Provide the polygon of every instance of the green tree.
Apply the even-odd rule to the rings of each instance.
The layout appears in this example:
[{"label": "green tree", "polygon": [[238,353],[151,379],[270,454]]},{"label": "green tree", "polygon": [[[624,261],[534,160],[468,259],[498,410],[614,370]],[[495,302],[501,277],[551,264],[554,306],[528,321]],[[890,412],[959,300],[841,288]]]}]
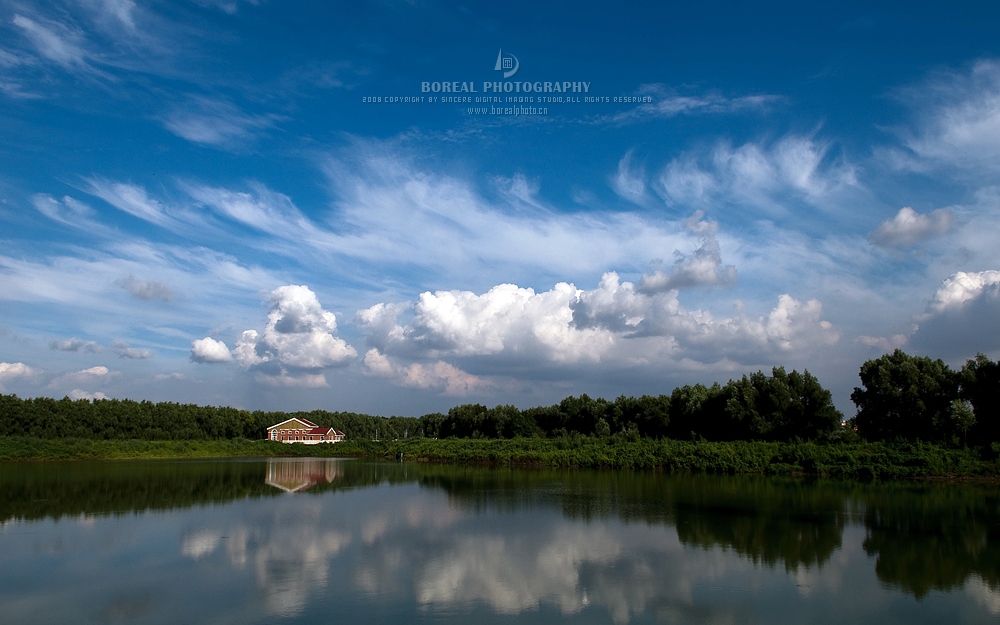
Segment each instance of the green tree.
[{"label": "green tree", "polygon": [[668,429],[670,438],[683,440],[701,437],[710,440],[727,440],[731,433],[731,428],[727,427],[728,417],[725,412],[726,398],[720,385],[716,383],[709,387],[699,384],[675,388],[670,397],[669,405],[670,407]]},{"label": "green tree", "polygon": [[959,398],[958,377],[943,361],[911,356],[897,349],[891,354],[867,361],[862,366],[859,374],[864,388],[855,388],[851,398],[859,410],[853,420],[861,436],[870,440],[887,440],[899,437],[911,440],[938,441],[951,442],[963,433],[956,429],[960,424],[953,412],[953,401]]},{"label": "green tree", "polygon": [[973,444],[983,444],[1000,441],[1000,361],[992,362],[984,354],[978,354],[975,359],[968,360],[960,372],[961,398],[971,403],[974,411],[975,421],[969,432],[969,442]]},{"label": "green tree", "polygon": [[794,439],[815,439],[831,434],[839,428],[843,415],[832,405],[832,395],[820,385],[819,381],[807,371],[801,374],[794,370],[789,374],[781,367],[774,367],[770,377],[760,371],[727,384],[724,388],[726,399],[726,412],[729,418],[732,438],[760,440],[786,441]]}]

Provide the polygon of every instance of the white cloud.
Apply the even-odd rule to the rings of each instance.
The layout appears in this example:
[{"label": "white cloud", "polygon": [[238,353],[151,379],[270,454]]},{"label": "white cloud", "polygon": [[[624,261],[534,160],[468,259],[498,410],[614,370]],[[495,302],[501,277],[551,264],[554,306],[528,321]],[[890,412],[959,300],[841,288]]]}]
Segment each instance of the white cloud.
[{"label": "white cloud", "polygon": [[90,401],[107,399],[108,398],[106,394],[102,392],[88,392],[78,388],[75,388],[66,395],[73,400],[78,400],[85,399]]},{"label": "white cloud", "polygon": [[95,366],[87,369],[82,370],[70,375],[79,376],[93,376],[102,377],[111,374],[108,368],[104,366]]},{"label": "white cloud", "polygon": [[473,274],[497,281],[520,275],[537,275],[539,268],[553,278],[591,274],[624,264],[645,263],[661,254],[663,249],[676,249],[686,239],[679,224],[668,223],[657,215],[600,211],[567,213],[540,206],[536,199],[511,205],[487,201],[466,181],[414,168],[412,163],[386,151],[378,145],[361,144],[348,162],[329,161],[326,168],[338,202],[329,222],[337,224],[337,230],[317,237],[296,228],[288,228],[283,236],[295,235],[300,243],[312,243],[317,249],[330,250],[378,265],[403,262],[433,269],[440,277],[439,283],[451,278],[464,279]]},{"label": "white cloud", "polygon": [[923,85],[905,91],[903,95],[907,102],[915,102],[920,107],[917,128],[904,139],[904,144],[918,160],[912,161],[908,155],[897,155],[897,165],[914,169],[924,168],[928,163],[958,166],[969,171],[995,171],[1000,160],[1000,62],[993,60],[980,60],[973,65],[970,71],[939,73]]},{"label": "white cloud", "polygon": [[116,340],[112,342],[111,346],[116,355],[121,358],[132,359],[146,359],[150,358],[154,355],[150,350],[131,347],[125,340]]},{"label": "white cloud", "polygon": [[184,536],[182,542],[181,549],[181,553],[186,556],[196,560],[200,559],[214,552],[221,541],[222,537],[221,533],[211,530],[204,529]]},{"label": "white cloud", "polygon": [[814,299],[803,303],[787,294],[780,295],[776,306],[765,316],[751,318],[742,314],[731,318],[716,319],[706,311],[687,311],[680,304],[675,290],[649,296],[641,293],[631,282],[620,282],[617,274],[609,273],[603,277],[598,289],[582,293],[573,306],[575,326],[583,328],[604,328],[628,337],[658,337],[667,341],[675,359],[685,358],[708,363],[729,359],[750,363],[765,360],[776,354],[805,348],[833,345],[839,338],[839,334],[828,321],[822,319],[822,304]]},{"label": "white cloud", "polygon": [[68,69],[86,67],[87,54],[80,44],[81,35],[55,22],[49,22],[44,24],[16,13],[12,19],[12,23],[21,29],[26,37],[31,41],[40,55]]},{"label": "white cloud", "polygon": [[190,98],[185,104],[177,106],[166,115],[163,122],[166,129],[180,137],[193,142],[219,147],[233,147],[249,140],[258,132],[272,126],[279,118],[273,115],[265,116],[250,114],[227,102],[198,96]]},{"label": "white cloud", "polygon": [[136,3],[132,0],[99,0],[99,5],[105,14],[113,19],[130,31],[134,31],[136,27],[135,22]]},{"label": "white cloud", "polygon": [[[380,304],[359,312],[355,321],[366,333],[372,348],[365,357],[367,372],[400,381],[410,376],[409,386],[420,386],[421,375],[433,376],[425,369],[409,369],[393,357],[426,367],[444,363],[469,363],[455,371],[437,369],[437,377],[479,375],[476,370],[504,372],[528,380],[542,370],[567,372],[598,364],[611,369],[652,364],[669,367],[699,363],[739,362],[750,363],[769,362],[776,355],[833,345],[840,335],[822,316],[822,305],[816,300],[802,302],[783,294],[769,314],[755,318],[742,315],[718,320],[705,310],[686,311],[677,300],[677,291],[646,293],[609,271],[595,290],[585,291],[563,282],[544,293],[510,284],[499,285],[480,295],[466,291],[423,292],[409,311],[413,319],[406,325],[397,320],[405,308]],[[494,378],[482,378],[469,387],[499,384]]]},{"label": "white cloud", "polygon": [[202,363],[223,363],[232,361],[232,356],[226,344],[222,341],[207,337],[192,342],[190,358],[193,362]]},{"label": "white cloud", "polygon": [[326,233],[310,222],[286,195],[274,192],[259,184],[250,184],[252,193],[233,191],[222,188],[185,184],[182,188],[199,204],[208,206],[229,219],[271,235],[314,245],[321,241]]},{"label": "white cloud", "polygon": [[179,217],[183,222],[185,215],[174,207],[165,205],[154,198],[150,198],[145,189],[136,185],[124,183],[118,183],[102,179],[89,179],[88,191],[116,208],[133,216],[165,228],[177,230]]},{"label": "white cloud", "polygon": [[269,386],[282,387],[319,388],[323,388],[329,386],[324,373],[311,373],[299,371],[290,372],[285,370],[281,370],[276,373],[266,373],[262,371],[255,372],[255,379],[259,382]]},{"label": "white cloud", "polygon": [[988,290],[996,290],[997,285],[1000,285],[1000,271],[985,271],[981,272],[958,272],[944,281],[935,293],[928,310],[932,313],[939,313],[951,310],[959,310],[969,302],[983,295]]},{"label": "white cloud", "polygon": [[537,180],[530,180],[522,174],[518,173],[511,177],[496,176],[494,180],[500,190],[506,197],[525,204],[539,208],[542,206],[536,197],[540,189],[540,185]]},{"label": "white cloud", "polygon": [[97,353],[101,351],[101,347],[96,341],[87,341],[75,337],[70,339],[60,340],[52,340],[49,344],[50,349],[61,351],[68,351],[73,352],[82,351],[88,353]]},{"label": "white cloud", "polygon": [[843,159],[831,157],[831,145],[806,136],[790,135],[773,144],[748,143],[736,148],[722,142],[709,154],[690,154],[677,158],[666,167],[660,176],[658,190],[666,202],[671,205],[694,206],[723,202],[754,206],[772,213],[786,213],[789,199],[820,205],[825,199],[837,191],[858,186],[855,168]]},{"label": "white cloud", "polygon": [[[259,267],[242,265],[232,256],[200,247],[182,247],[139,239],[123,238],[95,248],[74,247],[65,254],[57,253],[49,257],[33,255],[29,248],[8,248],[9,255],[0,255],[0,301],[25,303],[49,314],[61,315],[58,322],[82,328],[106,327],[109,341],[125,326],[183,328],[179,336],[185,343],[196,337],[197,328],[218,325],[225,320],[250,317],[259,311],[259,290],[284,283],[285,279]],[[171,306],[136,306],[131,297],[121,297],[121,291],[113,284],[124,275],[142,275],[147,281],[184,286],[185,291],[198,296],[177,298]]]},{"label": "white cloud", "polygon": [[144,281],[136,279],[134,276],[130,275],[115,281],[115,284],[128,292],[134,297],[141,300],[157,300],[165,302],[169,302],[172,297],[172,292],[169,286],[161,282],[153,281]]},{"label": "white cloud", "polygon": [[154,376],[154,380],[158,381],[179,380],[188,379],[184,374],[177,372],[172,372],[170,373],[159,373]]},{"label": "white cloud", "polygon": [[895,349],[904,347],[909,341],[909,337],[904,334],[895,334],[888,338],[884,337],[869,336],[865,335],[858,336],[855,340],[859,344],[879,349],[887,352]]},{"label": "white cloud", "polygon": [[19,54],[0,48],[0,68],[9,68],[31,64],[31,59]]},{"label": "white cloud", "polygon": [[325,386],[326,382],[321,369],[345,365],[358,356],[356,350],[335,334],[337,327],[335,314],[322,308],[314,292],[304,285],[286,285],[273,290],[269,295],[270,310],[267,323],[262,333],[250,329],[242,333],[232,354],[240,364],[254,370],[262,380],[279,385]]},{"label": "white cloud", "polygon": [[449,363],[442,361],[427,364],[413,363],[405,366],[393,361],[373,347],[366,354],[363,360],[366,374],[390,379],[398,385],[422,389],[442,389],[445,395],[464,396],[490,387],[494,385],[489,381],[465,372]]},{"label": "white cloud", "polygon": [[38,371],[20,362],[10,363],[4,362],[0,362],[0,388],[2,388],[3,383],[16,378],[27,377],[35,375]]},{"label": "white cloud", "polygon": [[[359,312],[358,322],[372,337],[373,343],[384,345],[387,351],[399,353],[419,353],[428,355],[475,356],[499,355],[569,362],[597,359],[605,348],[610,345],[610,339],[597,330],[581,330],[571,327],[573,313],[569,306],[580,294],[571,284],[559,283],[552,290],[536,294],[534,290],[510,284],[498,285],[480,296],[468,291],[422,292],[413,308],[413,323],[404,329],[396,330],[394,314],[398,314],[399,306],[384,306]],[[378,320],[369,326],[367,320]]]},{"label": "white cloud", "polygon": [[118,375],[118,372],[114,372],[102,365],[98,365],[92,367],[60,376],[53,379],[49,382],[48,387],[53,389],[69,385],[82,385],[94,383],[97,380],[106,380]]},{"label": "white cloud", "polygon": [[716,114],[737,113],[747,111],[763,111],[781,102],[783,97],[770,94],[759,94],[729,98],[717,93],[708,93],[689,95],[679,93],[674,89],[662,84],[647,84],[641,86],[636,95],[650,97],[652,101],[642,103],[631,109],[615,114],[611,119],[617,122],[623,122],[654,117],[672,117],[684,115],[712,113]]},{"label": "white cloud", "polygon": [[930,238],[944,234],[950,230],[952,222],[952,213],[946,209],[937,209],[928,215],[918,213],[909,207],[902,207],[893,219],[882,222],[876,230],[870,234],[870,239],[878,245],[894,247],[912,247]]},{"label": "white cloud", "polygon": [[909,342],[917,349],[925,350],[945,358],[972,357],[978,352],[986,353],[1000,348],[1000,271],[989,270],[980,272],[958,272],[946,279],[936,291],[925,312],[917,316],[918,326]]},{"label": "white cloud", "polygon": [[[204,7],[209,7],[219,9],[226,13],[231,15],[236,13],[240,4],[240,0],[192,0],[197,4]],[[242,0],[252,5],[259,5],[259,0]]]},{"label": "white cloud", "polygon": [[617,174],[611,178],[611,186],[619,196],[640,206],[647,202],[645,172],[640,168],[633,167],[632,162],[633,151],[629,149],[619,162]]},{"label": "white cloud", "polygon": [[[643,265],[667,251],[685,247],[690,237],[681,224],[656,215],[601,211],[566,213],[546,207],[536,196],[537,185],[518,175],[505,181],[499,202],[487,201],[466,181],[414,169],[411,163],[383,152],[381,146],[362,146],[349,164],[329,161],[327,168],[337,199],[331,214],[311,220],[288,196],[252,182],[245,191],[182,182],[179,187],[192,200],[180,202],[153,197],[140,186],[98,179],[89,180],[89,191],[122,211],[188,237],[205,240],[244,238],[243,243],[300,260],[309,253],[352,280],[362,279],[382,283],[386,269],[404,263],[434,272],[438,283],[461,280],[469,287],[469,276],[480,276],[483,284],[538,275],[539,270],[552,279],[595,274],[612,267]],[[232,227],[232,223],[243,225],[252,231]]]},{"label": "white cloud", "polygon": [[61,201],[57,200],[50,195],[38,193],[32,196],[31,200],[36,209],[50,219],[73,227],[101,233],[107,233],[107,227],[97,223],[91,218],[96,214],[93,209],[69,196],[64,196]]},{"label": "white cloud", "polygon": [[699,210],[684,222],[686,227],[701,239],[702,244],[691,256],[687,256],[678,251],[674,252],[677,258],[672,272],[668,273],[656,270],[653,274],[643,275],[639,284],[639,290],[645,293],[653,293],[689,287],[733,284],[736,279],[736,271],[734,266],[730,265],[723,266],[720,246],[715,236],[718,227],[717,222],[703,221],[703,212]]},{"label": "white cloud", "polygon": [[991,587],[980,575],[973,575],[966,580],[964,589],[967,595],[973,600],[985,608],[991,614],[995,616],[1000,616],[1000,592],[995,587]]}]

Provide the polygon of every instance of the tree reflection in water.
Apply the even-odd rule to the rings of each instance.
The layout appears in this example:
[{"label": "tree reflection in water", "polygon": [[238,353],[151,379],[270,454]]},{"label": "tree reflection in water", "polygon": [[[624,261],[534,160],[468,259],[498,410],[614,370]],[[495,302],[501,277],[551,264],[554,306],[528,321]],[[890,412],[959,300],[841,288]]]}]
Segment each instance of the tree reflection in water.
[{"label": "tree reflection in water", "polygon": [[[817,596],[867,577],[923,601],[934,592],[963,592],[989,614],[1000,614],[1000,502],[997,485],[865,484],[810,480],[620,472],[486,468],[331,460],[197,461],[0,464],[0,523],[86,518],[92,532],[104,517],[135,516],[136,528],[168,511],[200,521],[183,521],[175,553],[184,562],[226,567],[249,575],[261,613],[303,618],[329,594],[357,602],[412,601],[419,609],[432,612],[488,608],[492,614],[514,616],[554,609],[567,618],[599,607],[620,624],[647,613],[664,622],[750,622],[754,597],[766,578],[812,582]],[[178,587],[204,585],[178,573]],[[113,596],[102,610],[121,613]],[[153,598],[141,605],[162,605]]]}]

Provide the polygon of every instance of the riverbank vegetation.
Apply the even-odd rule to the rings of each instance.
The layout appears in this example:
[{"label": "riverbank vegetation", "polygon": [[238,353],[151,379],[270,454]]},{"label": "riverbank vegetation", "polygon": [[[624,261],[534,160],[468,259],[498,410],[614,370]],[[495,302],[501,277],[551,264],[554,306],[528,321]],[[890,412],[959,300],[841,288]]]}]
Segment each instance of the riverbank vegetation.
[{"label": "riverbank vegetation", "polygon": [[439,439],[417,438],[382,441],[348,441],[331,445],[292,445],[268,441],[226,440],[160,441],[65,439],[43,439],[28,437],[0,438],[0,460],[80,460],[237,457],[351,457],[459,464],[691,472],[723,474],[806,475],[866,480],[939,478],[952,479],[996,479],[1000,473],[1000,444],[983,449],[951,448],[923,442],[844,442],[688,441],[641,439],[632,440],[568,435],[560,438],[472,439]]},{"label": "riverbank vegetation", "polygon": [[[382,417],[346,412],[270,412],[129,400],[26,399],[0,394],[0,459],[212,457],[217,456],[337,456],[397,457],[453,462],[771,474],[809,474],[869,478],[996,475],[1000,442],[1000,364],[980,355],[955,372],[940,360],[910,356],[898,350],[863,364],[860,371],[862,385],[851,394],[858,413],[848,420],[833,406],[830,393],[809,373],[774,368],[769,375],[759,371],[722,385],[685,385],[666,395],[602,399],[583,395],[564,399],[558,404],[521,410],[509,405],[466,404],[422,417]],[[268,426],[296,416],[344,431],[349,441],[332,445],[287,445],[262,440]]]}]

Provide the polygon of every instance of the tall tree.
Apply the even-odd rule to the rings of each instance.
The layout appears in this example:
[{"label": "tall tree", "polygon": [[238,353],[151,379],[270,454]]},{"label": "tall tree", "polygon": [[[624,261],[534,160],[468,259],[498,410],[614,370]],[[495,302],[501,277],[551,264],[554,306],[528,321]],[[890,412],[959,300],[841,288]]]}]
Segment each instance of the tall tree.
[{"label": "tall tree", "polygon": [[1000,441],[1000,361],[992,362],[984,354],[978,354],[975,359],[968,360],[960,372],[961,397],[973,405],[975,421],[969,432],[969,443],[982,444]]},{"label": "tall tree", "polygon": [[943,361],[911,356],[898,349],[891,354],[867,361],[862,366],[859,374],[864,388],[855,388],[851,398],[859,410],[853,421],[862,437],[871,440],[885,440],[899,437],[912,440],[951,442],[963,435],[961,419],[955,419],[953,401],[959,399],[958,377]]}]

